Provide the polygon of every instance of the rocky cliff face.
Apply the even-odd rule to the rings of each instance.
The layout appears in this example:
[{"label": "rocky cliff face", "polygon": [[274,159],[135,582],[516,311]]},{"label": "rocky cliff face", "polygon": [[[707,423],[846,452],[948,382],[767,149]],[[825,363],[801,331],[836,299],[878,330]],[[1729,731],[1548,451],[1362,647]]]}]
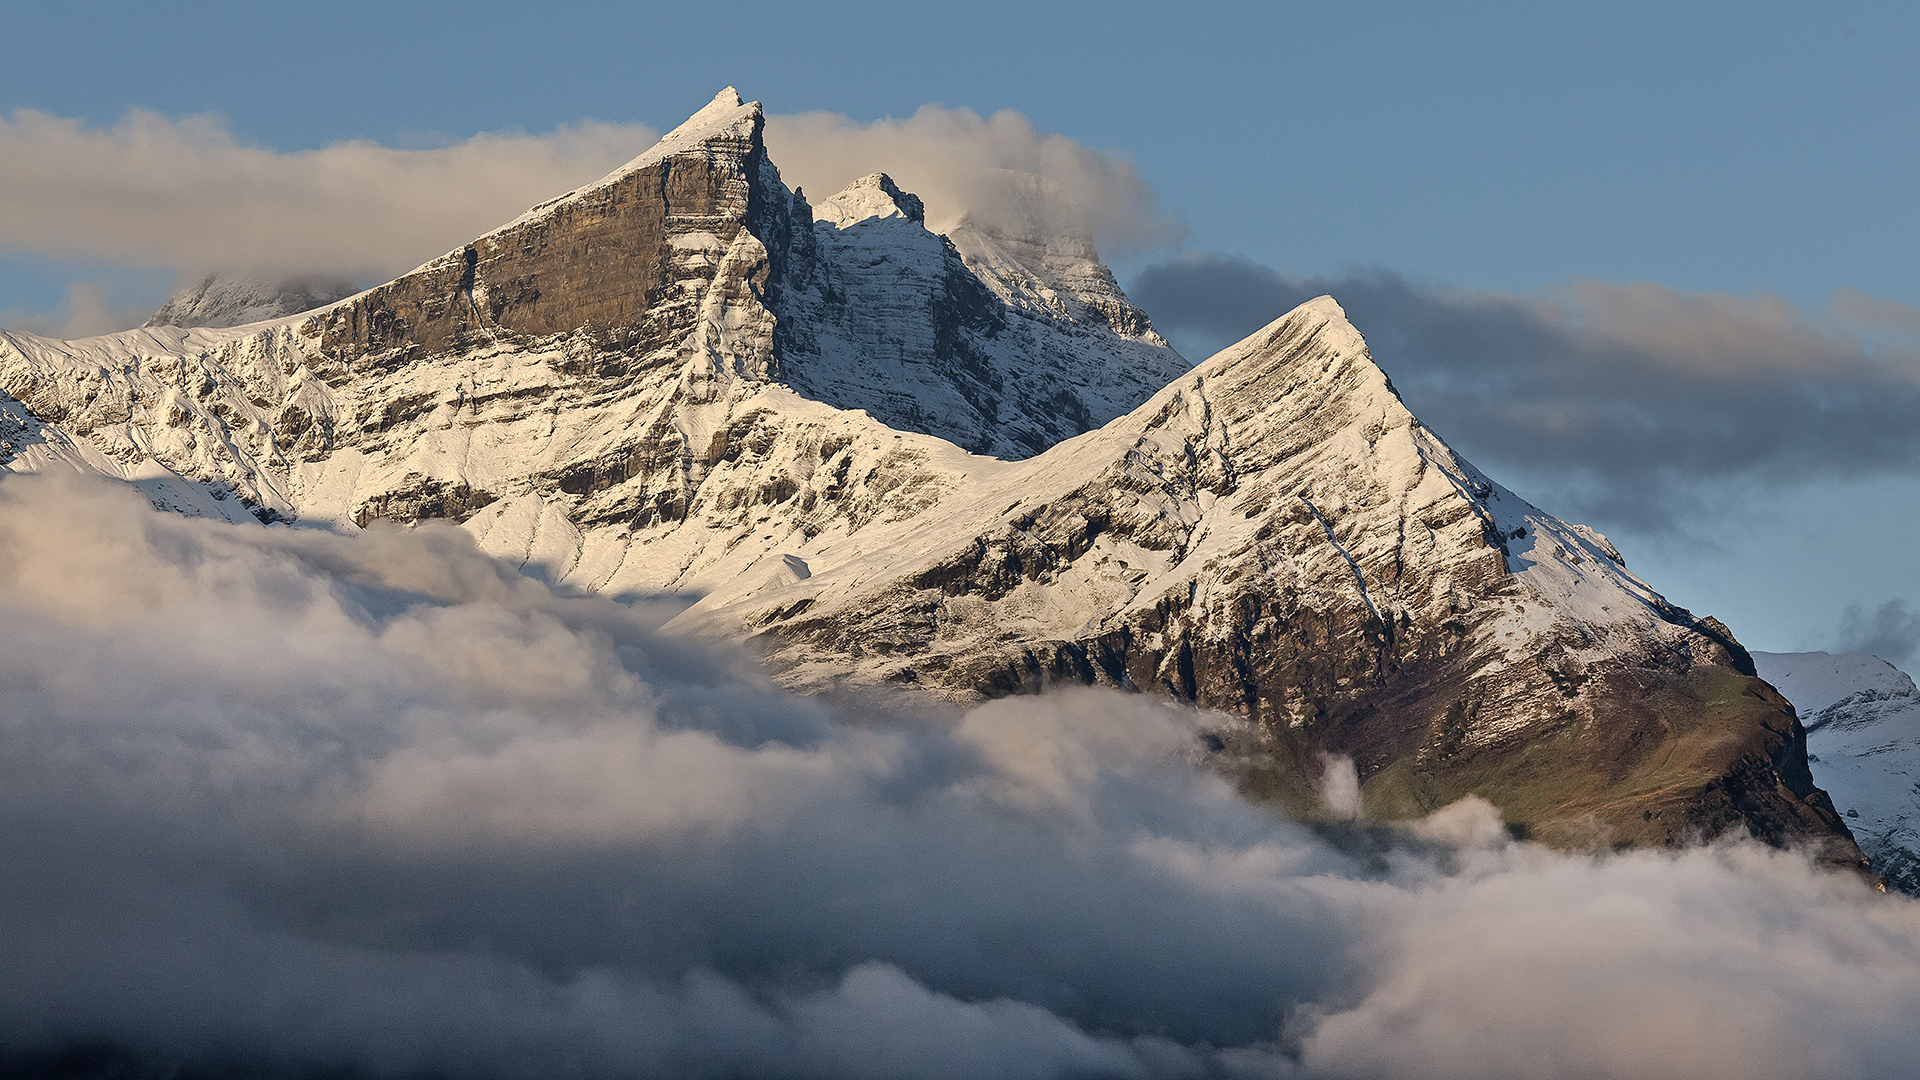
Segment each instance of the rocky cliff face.
[{"label": "rocky cliff face", "polygon": [[1820,837],[1841,861],[1858,855],[1806,769],[1803,732],[1722,626],[1675,609],[1626,571],[1603,537],[1544,515],[1463,463],[1408,413],[1335,303],[1316,300],[1189,373],[1071,229],[1030,235],[1006,215],[930,233],[917,200],[878,173],[813,206],[783,185],[760,140],[761,112],[728,91],[634,162],[398,279],[311,315],[235,329],[161,327],[73,343],[0,333],[0,380],[13,470],[69,463],[142,484],[157,504],[192,512],[352,525],[443,516],[464,523],[483,549],[555,581],[616,594],[678,592],[700,599],[678,622],[685,631],[756,642],[780,677],[798,687],[905,685],[960,699],[1089,682],[1175,695],[1243,718],[1220,758],[1252,787],[1309,814],[1326,755],[1352,758],[1372,813],[1414,815],[1472,792],[1491,798],[1517,827],[1556,844],[1673,843],[1740,826],[1772,839]]},{"label": "rocky cliff face", "polygon": [[940,435],[975,452],[1003,458],[1022,458],[1122,415],[1187,367],[1153,331],[1147,317],[1125,299],[1083,232],[1058,227],[1017,240],[994,236],[964,218],[945,235],[928,231],[920,201],[875,173],[821,203],[808,256],[792,260],[799,287],[790,287],[783,302],[797,328],[782,365],[787,382],[810,397],[846,408],[862,408],[891,427]]},{"label": "rocky cliff face", "polygon": [[[521,218],[378,289],[324,312],[306,332],[318,337],[319,352],[357,372],[387,373],[433,357],[469,354],[508,341],[518,344],[574,334],[592,338],[601,365],[637,370],[677,360],[708,292],[737,310],[754,307],[750,286],[766,286],[771,256],[748,220],[785,212],[764,202],[771,192],[759,174],[768,167],[759,144],[760,112],[724,94],[649,151],[602,181],[535,207]],[[729,336],[748,350],[745,370],[762,373],[772,360],[766,326]]]}]

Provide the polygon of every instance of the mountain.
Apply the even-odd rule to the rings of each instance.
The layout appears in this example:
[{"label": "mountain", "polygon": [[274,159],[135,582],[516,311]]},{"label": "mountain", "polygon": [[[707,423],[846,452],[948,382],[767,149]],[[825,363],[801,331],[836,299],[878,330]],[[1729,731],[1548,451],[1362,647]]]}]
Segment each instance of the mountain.
[{"label": "mountain", "polygon": [[243,274],[215,272],[173,295],[143,326],[148,327],[232,327],[282,318],[331,304],[356,292],[351,282],[333,278],[301,276],[274,279]]},{"label": "mountain", "polygon": [[1812,774],[1821,787],[1829,792],[1865,852],[1889,884],[1910,893],[1920,893],[1920,692],[1908,675],[1877,657],[1863,654],[1753,653],[1759,672],[1796,706],[1805,723]]},{"label": "mountain", "polygon": [[753,643],[784,682],[805,689],[904,686],[959,700],[1086,682],[1172,695],[1240,718],[1215,755],[1247,787],[1308,816],[1325,812],[1312,786],[1329,755],[1352,758],[1371,814],[1415,816],[1471,793],[1492,799],[1515,829],[1558,845],[1679,844],[1730,829],[1827,843],[1831,860],[1855,863],[1859,853],[1807,769],[1803,729],[1724,626],[1673,607],[1631,574],[1602,536],[1543,514],[1463,462],[1408,412],[1335,301],[1316,299],[1191,370],[1125,298],[1078,225],[1040,210],[1058,197],[1038,178],[1007,177],[1008,203],[930,231],[921,201],[877,173],[814,205],[784,184],[764,148],[760,107],[726,91],[636,160],[386,284],[307,314],[234,329],[158,327],[72,342],[0,333],[10,469],[68,463],[140,483],[158,506],[343,527],[442,517],[462,523],[484,550],[564,586],[620,594],[680,593],[696,601],[674,624],[686,633]]}]

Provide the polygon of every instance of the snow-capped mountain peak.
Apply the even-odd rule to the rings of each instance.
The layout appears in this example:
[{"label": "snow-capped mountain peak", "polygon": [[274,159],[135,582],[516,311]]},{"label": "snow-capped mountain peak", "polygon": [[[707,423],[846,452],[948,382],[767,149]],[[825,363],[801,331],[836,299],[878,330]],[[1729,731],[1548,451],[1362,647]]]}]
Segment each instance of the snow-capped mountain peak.
[{"label": "snow-capped mountain peak", "polygon": [[705,155],[710,148],[720,144],[731,148],[757,143],[764,120],[761,102],[743,101],[735,89],[730,86],[721,91],[705,106],[687,120],[670,131],[645,151],[596,181],[537,204],[520,216],[481,238],[498,236],[543,217],[549,217],[563,207],[600,194],[638,173],[657,166],[673,157],[686,154]]},{"label": "snow-capped mountain peak", "polygon": [[855,180],[813,208],[816,223],[828,223],[842,229],[862,221],[877,218],[899,217],[915,222],[925,222],[924,204],[918,196],[905,192],[886,173],[873,173]]},{"label": "snow-capped mountain peak", "polygon": [[1793,703],[1805,725],[1812,772],[1817,782],[1830,793],[1867,855],[1889,883],[1910,893],[1920,893],[1920,690],[1906,673],[1874,655],[1818,652],[1752,654],[1760,674]]},{"label": "snow-capped mountain peak", "polygon": [[230,272],[215,272],[176,293],[142,325],[146,328],[164,326],[225,328],[273,320],[319,308],[351,295],[356,291],[350,281],[326,276],[304,275],[274,277]]}]

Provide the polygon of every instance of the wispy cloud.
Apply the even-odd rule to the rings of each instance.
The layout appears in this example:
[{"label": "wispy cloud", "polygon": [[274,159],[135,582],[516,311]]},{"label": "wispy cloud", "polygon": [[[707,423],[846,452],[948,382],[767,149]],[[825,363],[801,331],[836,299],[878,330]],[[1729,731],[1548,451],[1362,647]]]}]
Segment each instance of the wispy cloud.
[{"label": "wispy cloud", "polygon": [[1904,599],[1897,598],[1886,601],[1871,611],[1861,604],[1850,604],[1843,613],[1836,647],[1838,651],[1869,653],[1896,665],[1905,665],[1920,652],[1920,611],[1912,611]]},{"label": "wispy cloud", "polygon": [[1510,842],[1487,804],[1449,807],[1382,870],[1369,870],[1190,765],[1196,726],[1218,722],[1135,696],[1088,692],[1001,701],[964,713],[791,698],[742,660],[659,635],[666,612],[556,593],[480,557],[457,529],[376,528],[355,537],[152,515],[127,489],[60,478],[5,477],[0,491],[0,762],[0,1063],[43,1064],[66,1048],[153,1070],[201,1066],[280,1075],[823,1077],[1842,1077],[1898,1074],[1920,1049],[1920,906],[1752,845],[1573,858]]},{"label": "wispy cloud", "polygon": [[110,283],[86,280],[68,282],[64,302],[51,311],[36,311],[12,308],[0,308],[0,327],[24,331],[50,337],[69,339],[108,333],[138,325],[153,312],[146,306],[124,307],[113,303],[114,289]]},{"label": "wispy cloud", "polygon": [[1444,437],[1501,474],[1544,485],[1571,511],[1658,528],[1673,526],[1672,513],[1707,488],[1733,481],[1788,481],[1920,471],[1920,354],[1920,311],[1895,302],[1841,293],[1825,312],[1812,316],[1777,298],[1694,293],[1653,284],[1580,283],[1543,298],[1428,287],[1382,270],[1339,278],[1295,277],[1234,257],[1192,256],[1147,269],[1134,285],[1135,296],[1174,339],[1218,346],[1256,328],[1304,299],[1329,292],[1343,304],[1417,414]]}]

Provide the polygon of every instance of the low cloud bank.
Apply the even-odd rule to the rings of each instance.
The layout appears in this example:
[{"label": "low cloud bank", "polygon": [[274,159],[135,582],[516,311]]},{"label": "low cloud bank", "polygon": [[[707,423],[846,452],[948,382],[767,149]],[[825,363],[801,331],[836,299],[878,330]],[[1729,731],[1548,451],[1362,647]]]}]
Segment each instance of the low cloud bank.
[{"label": "low cloud bank", "polygon": [[1776,298],[1694,293],[1652,284],[1581,283],[1547,299],[1426,287],[1384,271],[1332,278],[1290,276],[1236,257],[1190,256],[1147,269],[1130,289],[1158,326],[1199,355],[1236,340],[1306,299],[1330,293],[1342,303],[1418,416],[1479,464],[1552,497],[1557,510],[1659,530],[1676,528],[1676,512],[1734,481],[1797,482],[1820,478],[1920,471],[1920,309],[1846,292],[1813,317]]},{"label": "low cloud bank", "polygon": [[377,527],[360,536],[211,523],[152,513],[129,491],[103,482],[8,476],[0,485],[0,833],[0,1062],[285,1075],[808,1077],[1844,1077],[1899,1074],[1920,1050],[1920,906],[1811,869],[1802,857],[1737,843],[1673,854],[1570,857],[1507,841],[1490,806],[1470,801],[1440,811],[1384,863],[1360,863],[1245,801],[1191,760],[1203,717],[1140,697],[1089,691],[1000,701],[959,714],[903,702],[833,703],[783,694],[743,661],[658,635],[666,610],[556,594],[479,556],[457,529]]}]

